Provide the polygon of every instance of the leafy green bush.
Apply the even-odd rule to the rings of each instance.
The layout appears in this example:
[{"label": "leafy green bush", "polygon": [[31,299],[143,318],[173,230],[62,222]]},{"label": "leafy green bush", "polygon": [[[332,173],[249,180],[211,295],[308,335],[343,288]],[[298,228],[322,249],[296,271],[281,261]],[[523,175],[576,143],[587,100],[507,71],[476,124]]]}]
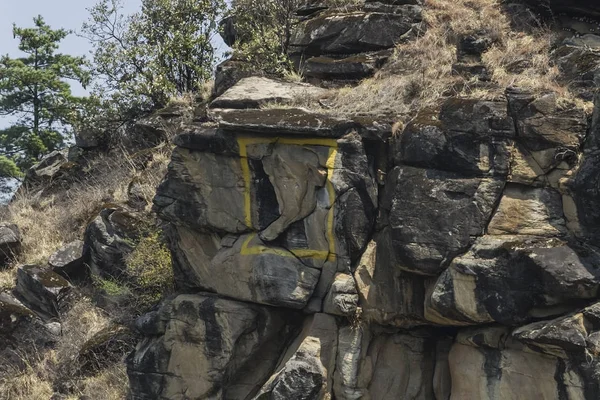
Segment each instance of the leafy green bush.
[{"label": "leafy green bush", "polygon": [[233,47],[235,60],[245,61],[251,69],[269,74],[283,75],[291,69],[292,65],[287,55],[293,26],[296,22],[295,12],[301,4],[302,0],[234,0],[232,4],[231,13],[235,20],[236,42]]},{"label": "leafy green bush", "polygon": [[210,79],[216,59],[211,39],[217,32],[217,22],[225,8],[225,0],[142,0],[142,11],[126,17],[122,12],[123,0],[101,0],[90,10],[90,18],[82,27],[83,35],[90,40],[94,47],[94,71],[98,83],[93,92],[99,99],[108,100],[108,104],[126,114],[132,110],[144,110],[163,107],[171,97],[201,90],[204,82]]}]

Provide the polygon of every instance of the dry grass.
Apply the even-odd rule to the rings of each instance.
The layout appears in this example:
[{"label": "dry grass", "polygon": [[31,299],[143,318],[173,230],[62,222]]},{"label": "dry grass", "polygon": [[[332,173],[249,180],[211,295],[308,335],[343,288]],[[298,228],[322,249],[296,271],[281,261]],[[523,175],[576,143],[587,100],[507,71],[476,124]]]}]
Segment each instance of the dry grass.
[{"label": "dry grass", "polygon": [[[365,114],[400,117],[413,115],[418,110],[436,103],[442,98],[450,96],[458,97],[463,96],[493,100],[503,97],[505,88],[509,86],[520,86],[537,92],[554,91],[563,99],[575,101],[574,97],[565,86],[557,82],[559,70],[551,64],[550,51],[554,38],[550,30],[540,25],[527,27],[527,31],[515,31],[511,24],[511,18],[503,9],[499,0],[425,0],[424,15],[425,32],[412,42],[400,44],[391,60],[374,77],[364,80],[357,86],[332,90],[327,101],[327,109],[318,110],[348,115]],[[459,37],[471,34],[482,34],[492,39],[494,44],[481,59],[491,76],[491,82],[483,85],[475,79],[469,80],[452,74],[452,66],[457,60],[456,44]],[[298,105],[315,108],[315,99],[298,99]],[[579,102],[578,106],[589,109],[589,105]]]},{"label": "dry grass", "polygon": [[82,397],[97,400],[122,400],[127,397],[128,385],[128,378],[125,365],[122,363],[117,363],[105,369],[97,375],[83,379],[80,384],[81,388],[77,395],[67,398],[67,400],[78,400]]},{"label": "dry grass", "polygon": [[[84,178],[73,184],[67,191],[40,199],[35,193],[20,193],[8,208],[8,222],[18,224],[23,238],[23,250],[15,264],[45,264],[49,256],[63,245],[76,239],[81,239],[86,226],[105,203],[125,203],[127,199],[127,189],[130,182],[135,179],[143,189],[145,199],[150,204],[157,185],[164,176],[170,156],[170,146],[164,146],[152,151],[146,167],[140,171],[135,167],[135,161],[124,153],[100,156],[91,163]],[[0,287],[10,280],[5,270],[0,275]]]},{"label": "dry grass", "polygon": [[26,371],[14,371],[14,376],[8,379],[0,380],[0,400],[47,400],[51,398],[53,391],[51,383],[45,380],[39,376],[31,365],[28,365]]},{"label": "dry grass", "polygon": [[63,334],[57,345],[50,349],[40,350],[35,347],[27,349],[19,347],[17,354],[24,367],[4,364],[0,376],[0,400],[48,400],[52,395],[57,387],[65,386],[72,387],[76,399],[83,395],[100,400],[119,400],[124,399],[128,386],[128,382],[124,364],[118,363],[103,370],[98,374],[80,379],[75,379],[78,369],[78,355],[82,346],[98,332],[110,325],[111,322],[106,313],[94,306],[90,299],[84,298],[77,302],[65,316],[62,324]]}]

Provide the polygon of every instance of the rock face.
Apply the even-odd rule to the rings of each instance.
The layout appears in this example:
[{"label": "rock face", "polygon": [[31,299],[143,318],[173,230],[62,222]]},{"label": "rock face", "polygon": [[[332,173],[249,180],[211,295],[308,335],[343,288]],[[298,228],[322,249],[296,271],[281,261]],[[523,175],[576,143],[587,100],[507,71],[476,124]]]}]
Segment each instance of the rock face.
[{"label": "rock face", "polygon": [[297,83],[289,83],[261,77],[249,77],[240,80],[236,85],[226,91],[211,103],[211,107],[216,108],[257,108],[262,105],[275,102],[280,103],[291,102],[292,99],[299,96],[317,96],[325,91],[321,89],[307,84]]},{"label": "rock face", "polygon": [[85,232],[83,252],[89,252],[89,266],[92,273],[98,276],[119,276],[125,269],[125,257],[133,251],[132,240],[136,238],[139,233],[140,225],[140,220],[134,213],[116,206],[102,210],[98,216],[89,224]]},{"label": "rock face", "polygon": [[51,270],[32,265],[28,265],[19,268],[17,272],[17,282],[15,290],[15,294],[32,310],[38,314],[44,320],[59,319],[61,314],[68,305],[68,299],[71,289],[71,285],[63,278]]},{"label": "rock face", "polygon": [[[361,6],[346,6],[339,10],[326,10],[330,7],[327,1],[307,6],[306,10],[311,10],[307,17],[294,28],[290,40],[290,56],[297,61],[305,77],[320,80],[357,80],[373,75],[387,60],[392,53],[391,49],[399,42],[411,40],[421,30],[422,10],[420,5],[399,3],[400,5],[373,3],[368,2]],[[380,27],[386,25],[386,30]]]},{"label": "rock face", "polygon": [[83,241],[77,240],[64,246],[55,252],[49,259],[48,263],[52,267],[53,271],[69,279],[78,278],[82,277],[86,275],[87,269],[84,265],[87,257],[88,249]]},{"label": "rock face", "polygon": [[12,224],[0,224],[0,266],[4,266],[17,255],[18,255],[21,248],[21,235],[19,229],[16,225]]},{"label": "rock face", "polygon": [[[576,104],[564,103],[556,93],[507,88],[505,100],[451,98],[421,110],[393,136],[391,126],[288,107],[259,109],[265,102],[284,99],[299,86],[279,86],[262,79],[243,80],[213,102],[212,124],[184,126],[177,137],[169,169],[154,198],[154,207],[168,237],[179,293],[136,322],[143,339],[127,359],[132,399],[328,399],[495,400],[508,399],[600,399],[600,193],[600,95],[596,94],[596,109],[592,119]],[[358,78],[373,73],[385,52],[420,29],[421,2],[389,0],[332,11],[328,2],[310,1],[304,5],[290,45],[313,79]],[[128,237],[135,234],[135,213],[107,207],[89,227],[85,243],[90,249],[92,267],[101,273],[116,271],[128,251]],[[473,68],[494,39],[480,33],[458,38],[458,62]],[[590,75],[582,77],[581,98],[589,95]],[[569,69],[556,65],[566,77]]]},{"label": "rock face", "polygon": [[153,337],[141,342],[128,361],[133,399],[221,398],[226,399],[244,399],[255,393],[277,362],[286,342],[295,330],[294,321],[297,317],[292,313],[229,300],[220,299],[209,295],[181,295],[166,304],[158,311],[140,320],[137,325],[145,332],[152,332]]}]

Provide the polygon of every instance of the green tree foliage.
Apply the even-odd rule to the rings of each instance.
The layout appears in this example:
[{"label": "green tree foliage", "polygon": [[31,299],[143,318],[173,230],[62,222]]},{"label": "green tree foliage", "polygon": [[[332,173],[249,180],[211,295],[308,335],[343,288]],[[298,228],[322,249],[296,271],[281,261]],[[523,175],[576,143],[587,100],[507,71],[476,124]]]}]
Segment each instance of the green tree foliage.
[{"label": "green tree foliage", "polygon": [[62,29],[52,30],[39,15],[34,20],[34,28],[25,28],[13,27],[13,34],[19,41],[19,50],[26,55],[20,58],[12,58],[7,55],[0,57],[0,115],[8,116],[15,121],[11,126],[0,131],[0,176],[14,177],[34,163],[44,155],[63,146],[65,138],[70,135],[72,125],[76,119],[83,99],[72,96],[68,80],[75,80],[85,86],[89,81],[89,74],[86,70],[84,58],[57,53],[59,44],[70,32]]},{"label": "green tree foliage", "polygon": [[129,110],[136,110],[140,112],[165,105],[171,96],[198,91],[206,80],[210,79],[215,62],[215,51],[210,41],[217,31],[219,18],[225,7],[225,0],[142,0],[142,11],[127,17],[122,14],[122,0],[102,0],[90,10],[90,20],[83,25],[83,35],[93,42],[95,73],[100,82],[94,91],[100,99],[109,99],[113,105],[118,104]]},{"label": "green tree foliage", "polygon": [[237,40],[234,46],[234,59],[247,62],[252,69],[270,74],[283,75],[292,68],[287,53],[290,42],[292,30],[297,20],[295,13],[302,3],[302,0],[233,0],[230,13],[234,19]]}]

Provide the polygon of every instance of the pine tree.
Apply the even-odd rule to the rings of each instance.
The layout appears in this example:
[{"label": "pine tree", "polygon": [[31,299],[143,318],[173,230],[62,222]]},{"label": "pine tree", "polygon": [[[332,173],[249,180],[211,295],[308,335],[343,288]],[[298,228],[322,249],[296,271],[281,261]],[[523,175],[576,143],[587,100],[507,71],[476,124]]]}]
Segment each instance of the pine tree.
[{"label": "pine tree", "polygon": [[46,154],[62,147],[66,138],[71,134],[71,126],[77,117],[79,108],[83,100],[72,95],[68,80],[79,81],[84,87],[89,81],[89,74],[85,68],[86,63],[84,58],[57,53],[59,42],[72,32],[62,29],[52,30],[39,15],[34,20],[34,28],[20,28],[13,25],[13,36],[19,40],[19,50],[26,54],[19,58],[12,58],[7,55],[0,57],[0,115],[8,116],[12,123],[9,127],[0,131],[0,176],[9,176],[13,177],[30,166]]}]

